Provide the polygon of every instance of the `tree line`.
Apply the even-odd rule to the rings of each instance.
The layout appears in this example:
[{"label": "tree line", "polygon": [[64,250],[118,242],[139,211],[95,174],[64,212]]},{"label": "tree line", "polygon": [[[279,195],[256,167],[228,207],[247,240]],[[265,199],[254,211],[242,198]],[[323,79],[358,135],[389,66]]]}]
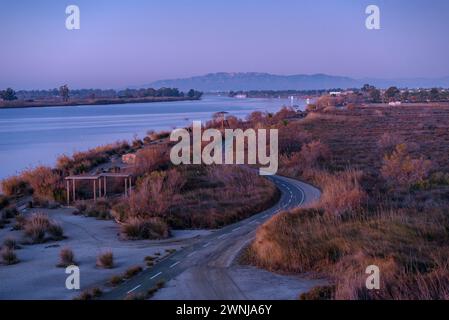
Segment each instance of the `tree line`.
[{"label": "tree line", "polygon": [[70,89],[67,85],[63,85],[58,88],[46,90],[22,90],[16,91],[11,88],[8,88],[0,92],[0,98],[5,101],[22,100],[48,100],[61,99],[64,101],[69,101],[69,99],[92,99],[115,98],[135,98],[158,97],[177,97],[200,98],[203,93],[192,89],[185,93],[175,88],[164,88],[156,89],[152,88],[140,89],[131,89],[117,90],[109,89],[105,90],[99,89]]}]

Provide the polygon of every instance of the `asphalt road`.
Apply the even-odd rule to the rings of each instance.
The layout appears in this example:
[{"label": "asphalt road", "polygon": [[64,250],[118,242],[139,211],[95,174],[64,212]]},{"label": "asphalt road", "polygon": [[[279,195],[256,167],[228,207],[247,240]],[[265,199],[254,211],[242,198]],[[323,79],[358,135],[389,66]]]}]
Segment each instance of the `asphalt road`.
[{"label": "asphalt road", "polygon": [[275,183],[281,192],[281,196],[279,202],[271,208],[231,225],[225,227],[207,236],[201,238],[193,244],[168,256],[150,268],[103,295],[102,299],[112,300],[117,299],[123,299],[129,295],[137,295],[145,293],[156,286],[161,280],[166,282],[183,274],[188,274],[188,280],[179,290],[184,290],[183,297],[194,299],[242,299],[246,298],[236,282],[228,276],[227,271],[235,261],[240,251],[254,239],[257,227],[279,211],[305,205],[318,199],[320,194],[319,190],[308,184],[289,178],[278,176],[268,176]]}]

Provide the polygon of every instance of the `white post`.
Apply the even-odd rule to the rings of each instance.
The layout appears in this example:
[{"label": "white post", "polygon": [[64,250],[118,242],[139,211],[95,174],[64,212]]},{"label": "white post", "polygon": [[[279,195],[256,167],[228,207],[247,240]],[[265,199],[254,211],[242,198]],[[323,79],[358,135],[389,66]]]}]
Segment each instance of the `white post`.
[{"label": "white post", "polygon": [[68,179],[66,182],[67,199],[67,206],[69,206],[70,202],[70,183]]}]

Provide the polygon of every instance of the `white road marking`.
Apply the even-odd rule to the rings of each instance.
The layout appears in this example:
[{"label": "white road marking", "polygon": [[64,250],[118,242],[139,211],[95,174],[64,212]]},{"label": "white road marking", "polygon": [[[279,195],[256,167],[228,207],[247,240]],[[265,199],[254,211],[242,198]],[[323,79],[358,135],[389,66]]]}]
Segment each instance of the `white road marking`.
[{"label": "white road marking", "polygon": [[149,279],[154,279],[155,278],[161,274],[162,274],[162,272],[158,272],[158,273],[154,275]]},{"label": "white road marking", "polygon": [[265,218],[269,216],[270,215],[266,214],[262,217]]},{"label": "white road marking", "polygon": [[216,239],[221,239],[228,235],[229,234],[224,234],[220,236]]},{"label": "white road marking", "polygon": [[172,268],[180,263],[180,261],[178,261],[174,263],[170,266],[168,267],[171,268]]},{"label": "white road marking", "polygon": [[134,291],[140,287],[141,287],[141,284],[139,284],[139,285],[128,291],[127,294],[128,294]]},{"label": "white road marking", "polygon": [[190,253],[187,255],[189,257],[195,254],[196,252],[195,251]]},{"label": "white road marking", "polygon": [[231,231],[236,231],[242,228],[240,227],[238,227],[234,229]]},{"label": "white road marking", "polygon": [[207,243],[202,246],[205,247],[206,247],[210,245],[210,242],[207,242]]}]

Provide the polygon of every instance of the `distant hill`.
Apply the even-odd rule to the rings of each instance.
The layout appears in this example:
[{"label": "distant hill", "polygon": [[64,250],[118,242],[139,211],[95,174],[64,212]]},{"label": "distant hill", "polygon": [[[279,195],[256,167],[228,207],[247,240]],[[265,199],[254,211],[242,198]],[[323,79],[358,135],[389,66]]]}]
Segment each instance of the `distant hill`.
[{"label": "distant hill", "polygon": [[166,87],[177,88],[185,92],[191,88],[206,92],[248,90],[305,90],[322,89],[345,88],[358,88],[367,83],[383,88],[391,86],[406,87],[412,88],[419,87],[449,87],[449,77],[437,79],[415,78],[417,79],[396,79],[392,80],[384,79],[356,79],[348,77],[319,74],[306,75],[302,74],[296,75],[277,75],[265,73],[228,73],[220,72],[180,79],[160,80],[141,87],[152,87],[157,88]]}]

